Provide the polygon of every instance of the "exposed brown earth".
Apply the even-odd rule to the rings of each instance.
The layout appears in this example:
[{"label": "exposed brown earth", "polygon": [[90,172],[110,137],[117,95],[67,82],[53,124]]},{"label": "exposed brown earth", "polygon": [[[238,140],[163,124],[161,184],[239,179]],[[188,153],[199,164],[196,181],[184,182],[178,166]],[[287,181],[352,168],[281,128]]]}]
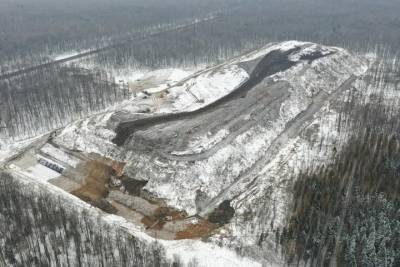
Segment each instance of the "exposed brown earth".
[{"label": "exposed brown earth", "polygon": [[212,231],[218,228],[217,224],[210,223],[210,222],[204,219],[200,219],[198,223],[196,224],[191,224],[187,225],[187,227],[184,231],[180,231],[176,233],[176,240],[185,239],[193,239],[200,238],[208,236],[212,233]]},{"label": "exposed brown earth", "polygon": [[111,160],[97,160],[91,161],[80,167],[87,173],[84,183],[81,187],[75,190],[71,191],[71,193],[86,202],[108,213],[116,213],[117,209],[111,205],[108,201],[105,200],[109,192],[108,185],[112,173],[116,173],[117,175],[122,172],[123,164],[110,161]]},{"label": "exposed brown earth", "polygon": [[[80,172],[84,174],[85,178],[83,184],[75,183],[75,189],[69,192],[82,200],[102,210],[107,213],[119,215],[136,224],[141,223],[147,230],[150,235],[163,236],[167,239],[191,239],[202,238],[210,235],[212,231],[218,228],[218,224],[214,224],[203,218],[198,218],[196,223],[192,220],[187,220],[187,213],[171,208],[167,207],[161,201],[144,197],[139,197],[139,192],[134,192],[137,194],[128,194],[120,192],[117,188],[109,188],[110,177],[114,176],[124,180],[123,171],[124,163],[117,163],[107,159],[97,159],[82,164],[78,167]],[[126,203],[119,203],[125,199],[130,201]],[[144,184],[137,187],[140,191]],[[134,200],[135,205],[129,205]],[[153,210],[148,207],[154,206]],[[176,228],[170,227],[173,224]],[[167,223],[169,227],[164,227]],[[148,205],[143,204],[148,203]]]},{"label": "exposed brown earth", "polygon": [[107,196],[108,190],[106,187],[106,185],[109,181],[112,169],[111,167],[99,161],[92,161],[87,164],[88,174],[85,181],[85,184],[80,188],[71,192],[74,195],[86,201],[88,200],[93,201],[99,201]]},{"label": "exposed brown earth", "polygon": [[142,222],[148,228],[154,229],[161,230],[167,221],[174,221],[181,220],[185,219],[186,215],[186,214],[183,213],[173,209],[166,207],[160,207],[154,212],[153,216],[147,216],[143,217]]}]

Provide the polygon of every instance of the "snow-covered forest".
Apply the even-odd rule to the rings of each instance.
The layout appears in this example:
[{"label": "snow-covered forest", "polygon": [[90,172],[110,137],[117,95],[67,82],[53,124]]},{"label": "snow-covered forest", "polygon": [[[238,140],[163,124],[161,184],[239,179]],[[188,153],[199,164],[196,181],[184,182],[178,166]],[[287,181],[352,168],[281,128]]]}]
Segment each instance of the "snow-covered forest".
[{"label": "snow-covered forest", "polygon": [[0,15],[1,32],[0,37],[0,51],[1,73],[6,72],[51,60],[52,56],[72,51],[80,51],[104,46],[111,43],[120,41],[128,37],[140,35],[159,29],[205,17],[235,4],[236,0],[230,1],[223,1],[213,0],[199,1],[194,4],[183,0],[174,0],[166,1],[156,0],[142,1],[136,0],[132,1],[118,0],[112,2],[103,0],[97,1],[93,0],[81,1],[74,0],[66,2],[62,1],[40,0],[34,2],[27,0],[19,1],[5,0],[1,2]]},{"label": "snow-covered forest", "polygon": [[104,109],[115,103],[124,99],[124,91],[119,88],[107,73],[100,71],[95,72],[73,67],[68,67],[57,66],[44,70],[40,70],[3,81],[0,81],[2,116],[3,131],[6,137],[13,138],[14,136],[25,137],[35,136],[49,130],[55,129],[67,124],[73,120]]},{"label": "snow-covered forest", "polygon": [[[168,261],[162,246],[155,242],[151,243],[144,242],[121,229],[115,227],[111,224],[104,223],[101,219],[96,217],[96,213],[89,210],[66,207],[64,197],[48,193],[42,188],[30,188],[7,174],[0,173],[0,244],[2,248],[0,252],[0,266],[33,266],[37,267],[50,266],[181,266],[178,257]],[[196,266],[194,261],[192,267]]]},{"label": "snow-covered forest", "polygon": [[[28,1],[15,4],[11,1],[2,2],[0,21],[2,31],[0,44],[0,65],[3,73],[38,65],[56,59],[59,54],[73,55],[83,51],[100,48],[126,40],[133,36],[146,36],[155,30],[159,31],[208,17],[215,18],[189,27],[183,30],[169,31],[150,38],[139,39],[76,61],[74,66],[69,66],[69,79],[63,67],[50,66],[13,78],[1,79],[0,118],[0,135],[18,138],[27,137],[54,129],[67,124],[72,120],[119,102],[128,96],[116,87],[114,74],[139,72],[163,68],[199,68],[217,63],[260,47],[269,42],[291,39],[295,39],[340,46],[357,51],[374,50],[376,46],[385,47],[394,54],[400,42],[397,32],[396,19],[398,12],[395,2],[387,1],[380,3],[369,1],[358,2],[350,6],[310,0],[293,1],[283,4],[279,1],[266,1],[257,0],[250,3],[237,0],[187,2],[179,0],[169,1],[135,1],[131,3],[121,0],[111,3],[96,4],[96,9],[91,1],[80,1],[56,4],[52,1],[41,0],[40,4],[33,5]],[[35,108],[31,105],[44,97],[53,104]],[[44,111],[48,114],[56,114],[57,119],[50,121],[41,115]],[[17,96],[26,91],[30,94],[29,99],[22,99]],[[379,32],[372,36],[368,31]],[[364,16],[365,11],[370,15]]]},{"label": "snow-covered forest", "polygon": [[[0,153],[0,266],[199,266],[195,260],[183,263],[179,256],[168,253],[166,247],[145,233],[135,236],[129,230],[105,220],[102,216],[114,216],[90,206],[47,191],[48,181],[35,186],[10,173],[24,174],[23,167],[14,165],[17,160],[30,167],[36,166],[41,147],[23,145],[32,138],[77,161],[77,168],[65,174],[62,160],[49,161],[52,167],[63,166],[57,177],[77,175],[71,184],[80,186],[88,166],[81,162],[94,160],[106,169],[104,180],[98,186],[105,192],[101,202],[114,190],[121,199],[129,195],[116,177],[114,166],[121,163],[121,174],[141,201],[167,208],[197,221],[210,220],[210,230],[199,224],[191,224],[192,231],[203,234],[201,240],[236,253],[250,265],[279,263],[291,266],[400,266],[400,33],[400,5],[397,0],[328,0],[133,0],[5,1],[0,2],[0,150],[9,151],[11,159]],[[248,93],[256,87],[260,95],[234,92],[242,86]],[[167,212],[144,230],[158,225]],[[294,128],[298,118],[303,119],[303,127]],[[295,136],[285,135],[288,129],[299,133]],[[276,42],[278,46],[270,51],[270,44]],[[279,42],[296,40],[321,44],[297,42]],[[309,108],[315,113],[308,119]]]},{"label": "snow-covered forest", "polygon": [[[400,67],[397,60],[388,56],[376,63],[359,89],[346,96],[348,100],[341,106],[338,121],[339,140],[343,140],[343,143],[338,143],[333,156],[329,162],[312,161],[308,163],[309,167],[294,176],[292,214],[288,219],[288,223],[276,237],[276,241],[283,246],[283,252],[290,263],[304,262],[312,266],[324,266],[332,264],[336,266],[396,266],[400,265],[399,248],[400,237],[399,196],[400,184],[398,179],[400,174],[400,108],[399,97]],[[323,150],[325,140],[320,140],[319,149]]]}]

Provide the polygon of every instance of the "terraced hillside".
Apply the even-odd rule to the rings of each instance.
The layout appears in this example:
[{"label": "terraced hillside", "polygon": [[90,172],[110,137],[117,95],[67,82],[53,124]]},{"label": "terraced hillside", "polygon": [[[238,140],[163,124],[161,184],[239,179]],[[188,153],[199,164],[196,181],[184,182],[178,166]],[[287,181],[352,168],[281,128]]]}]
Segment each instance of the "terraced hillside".
[{"label": "terraced hillside", "polygon": [[[196,73],[175,84],[147,89],[105,112],[75,122],[40,139],[5,164],[6,168],[14,175],[45,184],[49,189],[57,187],[69,193],[72,203],[78,201],[72,195],[100,209],[102,216],[115,213],[121,221],[116,224],[134,230],[141,235],[161,240],[167,251],[175,250],[171,244],[181,244],[184,251],[190,243],[202,247],[192,251],[193,258],[206,247],[217,245],[240,252],[247,264],[276,264],[293,263],[293,257],[301,258],[301,241],[287,234],[294,199],[297,176],[307,170],[312,171],[315,165],[328,163],[345,145],[348,139],[347,128],[338,126],[349,120],[343,114],[352,98],[358,91],[361,96],[382,87],[378,81],[382,66],[374,55],[356,55],[340,48],[294,41],[270,44],[258,50]],[[223,252],[215,249],[216,256]]]}]

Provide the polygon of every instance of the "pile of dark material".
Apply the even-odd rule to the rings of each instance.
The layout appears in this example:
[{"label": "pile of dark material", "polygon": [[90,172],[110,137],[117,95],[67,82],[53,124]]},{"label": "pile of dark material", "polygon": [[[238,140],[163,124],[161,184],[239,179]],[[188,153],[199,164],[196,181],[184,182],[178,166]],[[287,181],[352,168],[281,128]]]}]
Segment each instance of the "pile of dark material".
[{"label": "pile of dark material", "polygon": [[230,200],[225,200],[219,205],[217,209],[216,209],[209,215],[208,220],[212,223],[216,223],[222,225],[228,223],[233,217],[235,213],[234,207],[233,209],[230,204]]}]

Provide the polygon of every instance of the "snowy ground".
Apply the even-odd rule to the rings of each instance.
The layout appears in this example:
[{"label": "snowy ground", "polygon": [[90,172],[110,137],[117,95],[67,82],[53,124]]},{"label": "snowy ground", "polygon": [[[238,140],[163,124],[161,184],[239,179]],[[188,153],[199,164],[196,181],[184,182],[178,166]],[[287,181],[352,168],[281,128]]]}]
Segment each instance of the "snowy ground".
[{"label": "snowy ground", "polygon": [[61,176],[61,174],[46,167],[40,164],[37,164],[33,166],[28,168],[23,171],[19,172],[22,174],[28,177],[35,179],[39,179],[46,182],[52,179],[53,179],[57,178]]},{"label": "snowy ground", "polygon": [[60,149],[57,148],[50,144],[46,144],[41,148],[41,152],[48,155],[53,158],[57,159],[57,160],[66,164],[70,166],[71,167],[77,167],[79,160],[75,158],[72,157]]},{"label": "snowy ground", "polygon": [[193,111],[209,104],[226,95],[238,87],[238,86],[249,78],[248,72],[236,65],[228,65],[216,71],[209,71],[184,83],[183,85],[170,88],[170,93],[164,101],[167,103],[171,103],[171,105],[164,105],[159,111],[160,113],[164,113],[188,111]]},{"label": "snowy ground", "polygon": [[78,50],[80,51],[76,50],[74,51],[70,51],[54,55],[53,57],[52,55],[52,59],[55,61],[63,60],[69,58],[76,56],[83,53],[90,52],[90,50],[82,50],[84,51]]},{"label": "snowy ground", "polygon": [[6,139],[0,139],[0,165],[13,157],[17,155],[26,149],[34,143],[39,142],[37,143],[45,142],[47,139],[48,134],[46,134],[41,136],[27,139],[14,142],[11,141]]},{"label": "snowy ground", "polygon": [[[207,70],[191,77],[191,72],[171,69],[145,73],[128,72],[116,78],[122,82],[145,86],[151,97],[140,94],[118,105],[111,107],[104,113],[72,123],[58,133],[53,142],[67,149],[97,154],[116,160],[129,162],[125,171],[136,179],[149,180],[146,189],[172,206],[194,214],[198,211],[196,196],[198,189],[206,195],[205,203],[212,208],[225,199],[232,199],[237,216],[210,240],[226,247],[221,248],[213,244],[199,241],[161,241],[170,257],[177,253],[188,264],[195,257],[201,266],[262,266],[256,262],[239,256],[232,250],[239,247],[251,248],[251,255],[264,252],[265,266],[281,266],[282,260],[274,250],[272,237],[265,241],[268,249],[262,252],[255,252],[260,234],[269,233],[273,237],[276,229],[284,223],[290,197],[287,191],[292,173],[307,165],[307,159],[328,160],[339,134],[334,131],[338,118],[334,110],[330,109],[327,100],[332,93],[353,76],[362,76],[371,62],[366,58],[357,57],[342,49],[294,41],[277,44],[270,44],[260,50],[214,69]],[[267,94],[254,95],[254,110],[240,106],[245,101],[237,100],[238,106],[225,105],[220,109],[239,113],[222,116],[223,112],[200,117],[199,124],[193,124],[194,130],[189,127],[184,137],[177,134],[185,128],[185,123],[177,122],[144,130],[137,142],[131,140],[130,147],[118,147],[112,143],[115,133],[109,126],[110,118],[122,112],[133,116],[163,114],[197,110],[225,96],[249,79],[249,74],[241,64],[254,61],[274,50],[288,51],[296,47],[303,47],[300,51],[290,56],[290,60],[299,63],[285,71],[277,73],[264,81],[262,86],[271,86]],[[77,206],[87,208],[85,203],[46,182],[57,174],[44,169],[36,164],[23,171],[16,171],[22,179],[63,196]],[[103,219],[124,228],[137,237],[150,242],[152,238],[141,232],[138,227],[117,216],[106,215]],[[47,143],[40,151],[71,166],[76,166],[76,160]],[[139,150],[142,140],[153,140],[159,141],[156,151]],[[326,56],[312,62],[299,60],[302,56],[311,54],[316,51]],[[21,149],[30,142],[8,146],[7,150],[0,150],[0,160],[14,149]],[[325,143],[324,150],[318,149],[318,143],[312,142],[323,138]],[[164,148],[175,142],[177,149],[168,150]],[[296,121],[305,116],[304,124],[296,125]],[[169,140],[169,132],[178,133]],[[166,136],[164,142],[157,134]]]},{"label": "snowy ground", "polygon": [[[276,83],[288,82],[289,85],[284,86],[275,92],[270,89],[270,97],[265,96],[265,100],[261,100],[261,95],[263,91],[259,88],[260,96],[254,98],[253,109],[260,109],[259,114],[245,110],[234,117],[228,112],[236,112],[241,109],[244,102],[238,99],[236,106],[230,106],[226,104],[218,111],[213,112],[210,116],[200,115],[198,119],[192,117],[194,131],[184,129],[186,125],[178,121],[148,129],[135,135],[130,145],[132,150],[127,169],[132,168],[137,177],[148,177],[149,182],[145,188],[166,201],[171,205],[192,213],[196,213],[195,195],[199,189],[211,199],[216,198],[220,201],[225,200],[218,196],[230,185],[238,179],[243,179],[242,173],[253,169],[257,162],[265,162],[265,153],[273,143],[275,147],[267,156],[272,156],[279,151],[289,139],[280,136],[291,128],[287,126],[297,121],[301,113],[312,115],[319,111],[319,107],[333,91],[337,89],[354,75],[360,75],[365,72],[368,66],[366,62],[339,49],[333,48],[321,48],[322,56],[327,51],[336,53],[328,57],[323,57],[310,63],[303,61],[284,72],[280,72],[270,77]],[[165,143],[164,147],[157,149],[163,151],[159,156],[159,160],[167,167],[161,167],[154,163],[155,154],[138,153],[132,148],[139,147],[143,139],[158,146],[158,142]],[[297,46],[306,47],[292,58],[299,58],[303,55],[319,49],[308,43],[288,42],[273,47],[282,50],[292,49]],[[268,106],[268,101],[273,100],[275,95],[279,98],[286,88],[290,96],[279,102],[274,102]],[[234,121],[243,116],[242,124],[231,125],[229,121]],[[169,147],[175,144],[181,149],[169,152]],[[289,136],[302,130],[300,123],[293,133],[289,131]],[[229,131],[224,124],[233,126],[236,131]],[[206,156],[193,155],[205,151]],[[225,196],[235,195],[235,189]],[[234,64],[231,71],[237,70]],[[168,154],[182,157],[169,157]],[[204,131],[209,127],[212,132]],[[217,90],[223,90],[221,85]],[[216,200],[212,204],[219,204]],[[235,82],[240,83],[241,78]],[[213,85],[218,83],[209,82]],[[268,51],[273,48],[269,46]]]},{"label": "snowy ground", "polygon": [[190,70],[186,70],[174,68],[169,69],[151,70],[127,70],[113,71],[112,73],[117,83],[122,83],[129,84],[129,87],[133,89],[133,88],[137,87],[141,89],[147,89],[147,91],[153,93],[164,90],[170,85],[174,84],[187,77],[193,74],[196,70],[194,69]]}]

